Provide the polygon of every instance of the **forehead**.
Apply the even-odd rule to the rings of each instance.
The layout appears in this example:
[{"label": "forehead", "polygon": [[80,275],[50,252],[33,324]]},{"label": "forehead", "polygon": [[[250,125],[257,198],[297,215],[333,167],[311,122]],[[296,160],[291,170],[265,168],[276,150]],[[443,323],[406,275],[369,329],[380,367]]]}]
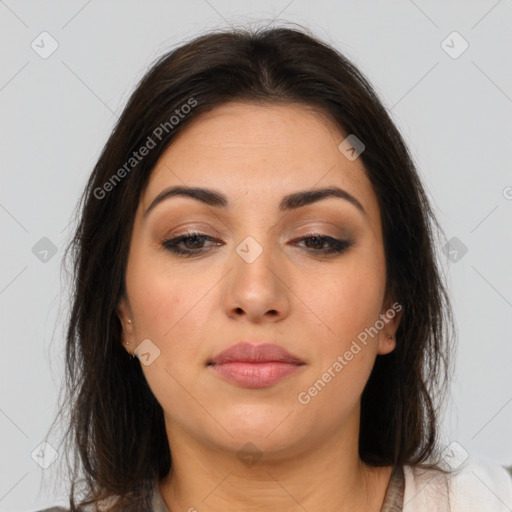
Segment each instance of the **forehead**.
[{"label": "forehead", "polygon": [[296,191],[331,186],[341,187],[359,200],[370,217],[379,218],[377,200],[360,158],[351,161],[337,148],[347,136],[327,116],[302,105],[259,105],[241,102],[230,102],[198,116],[177,137],[160,157],[153,171],[142,199],[143,209],[147,208],[151,201],[166,187],[177,185],[212,188],[221,191],[230,198],[230,204],[239,205],[249,202],[256,202],[261,205],[271,203],[275,206],[283,196]]}]

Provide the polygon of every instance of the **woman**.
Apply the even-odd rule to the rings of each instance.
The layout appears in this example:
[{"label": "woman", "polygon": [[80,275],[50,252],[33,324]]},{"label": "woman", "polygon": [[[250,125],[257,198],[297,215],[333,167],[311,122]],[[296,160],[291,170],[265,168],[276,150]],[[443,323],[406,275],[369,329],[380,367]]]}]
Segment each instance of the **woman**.
[{"label": "woman", "polygon": [[[204,511],[260,510],[387,511],[464,510],[467,502],[496,512],[512,505],[512,480],[502,467],[471,459],[461,445],[440,446],[438,416],[449,382],[454,351],[452,313],[435,255],[438,225],[404,141],[367,80],[344,56],[304,31],[280,28],[253,31],[239,29],[206,34],[164,55],[143,78],[128,103],[102,153],[85,190],[78,229],[69,249],[73,251],[75,287],[67,340],[67,405],[70,411],[66,453],[77,449],[70,500],[71,510]],[[85,485],[80,499],[74,485],[82,471]],[[485,484],[478,487],[471,479],[478,473]]]}]

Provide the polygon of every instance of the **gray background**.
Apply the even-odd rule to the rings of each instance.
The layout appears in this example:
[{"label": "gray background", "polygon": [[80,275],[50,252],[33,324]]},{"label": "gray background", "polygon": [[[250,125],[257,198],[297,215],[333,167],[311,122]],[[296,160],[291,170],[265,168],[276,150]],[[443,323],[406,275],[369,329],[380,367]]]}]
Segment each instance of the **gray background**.
[{"label": "gray background", "polygon": [[[457,237],[468,249],[465,255],[452,239],[452,255],[443,259],[456,316],[459,344],[455,379],[443,433],[446,444],[456,440],[463,449],[503,464],[512,464],[512,390],[510,372],[512,356],[512,242],[512,178],[510,154],[512,143],[512,1],[434,1],[355,2],[324,0],[238,1],[234,7],[228,0],[156,1],[26,1],[0,0],[1,64],[0,68],[1,148],[0,218],[2,256],[0,274],[1,347],[0,444],[0,510],[28,511],[58,503],[65,504],[65,476],[56,476],[57,461],[44,471],[31,456],[43,440],[54,416],[63,367],[63,316],[69,305],[60,271],[62,251],[71,233],[75,203],[117,117],[138,80],[155,58],[166,50],[201,32],[230,24],[295,22],[307,27],[353,60],[371,81],[407,141],[420,170],[447,238]],[[52,49],[45,31],[59,44],[56,51],[45,59],[31,47],[32,41],[40,53]],[[452,34],[455,30],[470,45],[461,55],[463,40]],[[48,245],[47,236],[58,252],[42,252]],[[58,452],[58,440],[48,440]],[[57,489],[45,485],[55,480]]]}]

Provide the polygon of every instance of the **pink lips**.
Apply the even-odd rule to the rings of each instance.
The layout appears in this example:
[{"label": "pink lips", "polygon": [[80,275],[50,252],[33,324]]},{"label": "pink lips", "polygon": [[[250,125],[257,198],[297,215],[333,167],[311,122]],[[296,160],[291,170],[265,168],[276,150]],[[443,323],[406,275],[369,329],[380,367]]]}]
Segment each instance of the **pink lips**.
[{"label": "pink lips", "polygon": [[208,366],[221,377],[243,387],[254,388],[267,387],[298,370],[305,363],[282,348],[273,344],[254,344],[247,342],[242,342],[234,345],[223,351],[208,362]]}]

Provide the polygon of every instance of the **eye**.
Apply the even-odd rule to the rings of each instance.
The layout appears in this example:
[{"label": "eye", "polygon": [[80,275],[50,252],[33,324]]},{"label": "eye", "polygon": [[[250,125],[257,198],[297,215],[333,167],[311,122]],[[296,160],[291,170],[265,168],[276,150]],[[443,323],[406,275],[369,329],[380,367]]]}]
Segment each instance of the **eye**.
[{"label": "eye", "polygon": [[[353,245],[353,242],[338,239],[317,233],[308,233],[307,235],[297,240],[300,242],[313,242],[308,245],[313,246],[313,251],[321,255],[339,254],[344,252]],[[323,244],[328,244],[326,249]]]},{"label": "eye", "polygon": [[[162,242],[162,246],[173,253],[181,256],[188,257],[200,254],[208,251],[212,246],[204,246],[204,242],[209,241],[213,242],[217,240],[207,235],[193,231],[187,231],[187,232]],[[293,242],[306,242],[307,248],[311,252],[320,255],[324,255],[339,254],[344,252],[353,245],[353,242],[338,239],[317,233],[308,233],[307,235],[296,240]],[[218,246],[224,244],[222,242],[214,244]]]},{"label": "eye", "polygon": [[[162,245],[168,250],[178,255],[187,256],[192,256],[201,252],[206,252],[202,245],[206,240],[214,241],[215,239],[207,235],[198,232],[188,231],[187,232],[162,242]],[[185,248],[179,246],[183,244]]]}]

